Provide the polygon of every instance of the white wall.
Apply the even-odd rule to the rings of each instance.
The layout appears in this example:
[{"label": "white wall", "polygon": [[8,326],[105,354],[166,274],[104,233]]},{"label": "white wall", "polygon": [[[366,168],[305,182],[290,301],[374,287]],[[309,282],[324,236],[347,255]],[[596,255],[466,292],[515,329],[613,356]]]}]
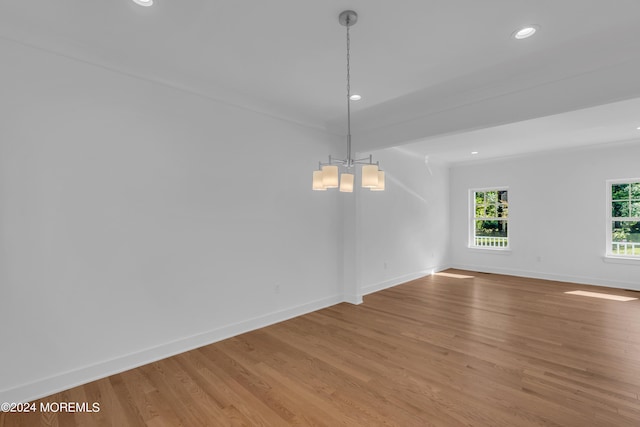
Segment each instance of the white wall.
[{"label": "white wall", "polygon": [[372,192],[361,189],[357,194],[356,253],[358,286],[361,294],[367,294],[427,275],[446,267],[448,262],[449,200],[448,191],[449,177],[448,166],[431,162],[427,165],[424,157],[401,148],[390,148],[372,153],[386,173],[386,192]]},{"label": "white wall", "polygon": [[[640,142],[622,143],[574,150],[560,151],[472,164],[461,164],[451,168],[451,264],[455,267],[473,270],[634,289],[640,290],[640,263],[604,263],[606,219],[606,179],[640,178]],[[509,232],[511,253],[502,253],[468,249],[469,188],[509,186]]]},{"label": "white wall", "polygon": [[334,192],[323,194],[311,191],[311,173],[317,161],[336,149],[336,137],[171,88],[5,41],[0,41],[3,64],[0,68],[0,276],[0,401],[31,399],[289,317],[342,301],[343,293],[338,260],[341,256],[339,196]]}]

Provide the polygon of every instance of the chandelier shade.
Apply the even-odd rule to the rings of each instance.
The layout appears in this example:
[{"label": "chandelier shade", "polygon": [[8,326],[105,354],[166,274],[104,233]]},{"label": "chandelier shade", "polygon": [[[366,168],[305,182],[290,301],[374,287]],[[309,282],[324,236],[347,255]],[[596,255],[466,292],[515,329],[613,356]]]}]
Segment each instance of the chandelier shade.
[{"label": "chandelier shade", "polygon": [[326,188],[324,187],[323,180],[323,172],[320,170],[318,170],[313,172],[313,180],[312,189],[315,191],[326,191]]},{"label": "chandelier shade", "polygon": [[339,174],[338,166],[326,165],[321,167],[323,186],[326,188],[337,188],[339,184],[338,172]]},{"label": "chandelier shade", "polygon": [[362,188],[376,188],[378,185],[378,165],[366,165],[362,167]]},{"label": "chandelier shade", "polygon": [[383,171],[378,171],[378,183],[376,187],[372,187],[371,186],[370,191],[384,191],[385,189],[385,172]]},{"label": "chandelier shade", "polygon": [[330,154],[328,162],[319,162],[319,169],[313,172],[312,190],[320,191],[338,187],[340,192],[353,192],[354,186],[355,169],[356,165],[362,165],[362,187],[375,191],[384,191],[385,187],[384,180],[384,172],[380,171],[378,162],[374,163],[371,155],[366,158],[356,159],[352,157],[351,140],[351,101],[356,99],[351,97],[350,76],[350,34],[349,29],[359,20],[356,11],[348,10],[342,12],[339,16],[339,23],[346,27],[346,71],[347,131],[347,156],[343,159],[335,159]]},{"label": "chandelier shade", "polygon": [[349,173],[342,173],[341,175],[339,192],[353,192],[354,186],[354,175]]}]

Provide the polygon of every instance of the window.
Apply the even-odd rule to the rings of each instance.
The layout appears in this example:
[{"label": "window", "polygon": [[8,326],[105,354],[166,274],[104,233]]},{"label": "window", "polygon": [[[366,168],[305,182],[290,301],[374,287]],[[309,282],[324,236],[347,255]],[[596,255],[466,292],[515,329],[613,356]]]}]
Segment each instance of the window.
[{"label": "window", "polygon": [[608,195],[607,248],[607,255],[611,256],[632,257],[640,257],[640,179],[622,180],[608,181]]},{"label": "window", "polygon": [[509,245],[508,234],[508,190],[505,188],[497,189],[485,189],[471,190],[472,206],[470,230],[470,247],[492,249],[508,249]]}]

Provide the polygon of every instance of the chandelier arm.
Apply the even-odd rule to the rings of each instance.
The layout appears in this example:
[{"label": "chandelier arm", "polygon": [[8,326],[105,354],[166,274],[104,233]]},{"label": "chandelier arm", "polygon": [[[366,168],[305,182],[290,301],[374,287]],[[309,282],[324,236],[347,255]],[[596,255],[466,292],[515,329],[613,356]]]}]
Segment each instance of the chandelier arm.
[{"label": "chandelier arm", "polygon": [[368,155],[370,156],[358,159],[355,159],[353,160],[354,164],[360,164],[373,165],[373,164],[379,165],[379,162],[375,162],[374,164],[372,156],[373,155]]},{"label": "chandelier arm", "polygon": [[341,165],[345,166],[348,164],[348,160],[346,159],[335,159],[331,158],[333,159],[329,162],[319,162],[320,167],[321,166],[334,165]]}]

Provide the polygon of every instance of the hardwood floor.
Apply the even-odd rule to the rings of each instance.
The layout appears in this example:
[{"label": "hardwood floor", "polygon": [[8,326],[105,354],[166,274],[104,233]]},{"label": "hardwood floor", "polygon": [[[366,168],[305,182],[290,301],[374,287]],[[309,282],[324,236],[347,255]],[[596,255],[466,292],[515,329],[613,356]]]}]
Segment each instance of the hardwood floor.
[{"label": "hardwood floor", "polygon": [[341,304],[81,386],[43,399],[42,402],[100,402],[99,413],[70,413],[0,414],[0,426],[138,426],[324,425],[455,426],[640,426],[640,300],[621,302],[564,294],[577,289],[636,297],[636,292],[506,276],[450,270],[469,279],[437,274],[367,296],[361,306]]}]

